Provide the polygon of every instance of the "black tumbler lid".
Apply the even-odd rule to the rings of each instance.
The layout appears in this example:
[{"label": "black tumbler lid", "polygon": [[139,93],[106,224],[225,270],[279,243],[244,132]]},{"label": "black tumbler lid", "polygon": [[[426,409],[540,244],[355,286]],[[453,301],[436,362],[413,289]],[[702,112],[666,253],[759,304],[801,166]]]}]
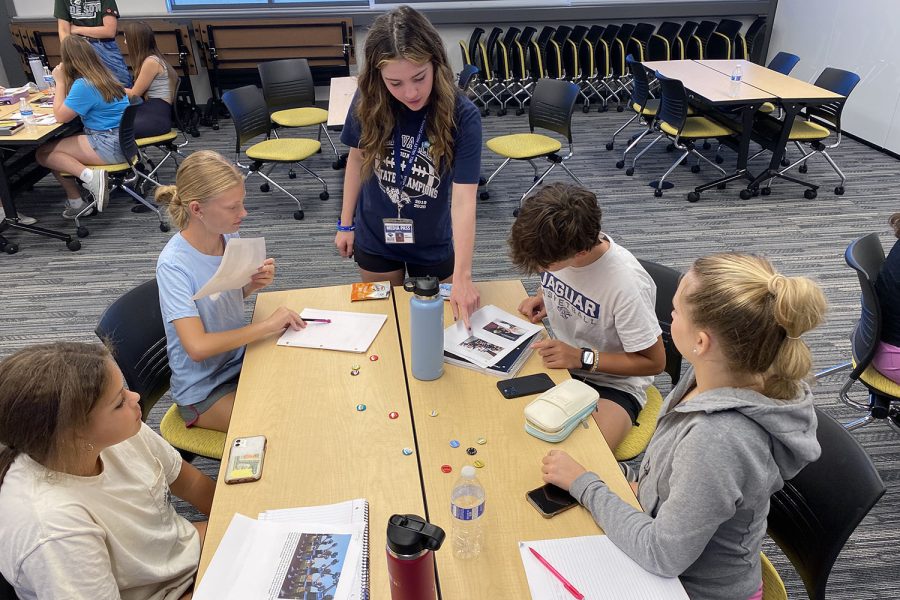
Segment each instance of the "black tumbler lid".
[{"label": "black tumbler lid", "polygon": [[427,297],[439,295],[440,283],[437,277],[427,276],[426,277],[412,278],[407,279],[404,283],[404,290],[415,294],[419,296],[423,296]]},{"label": "black tumbler lid", "polygon": [[438,550],[444,541],[445,533],[442,528],[429,523],[419,516],[410,514],[405,515],[395,514],[390,517],[387,529],[387,545],[394,554],[410,556],[415,555],[426,549],[431,550]]}]

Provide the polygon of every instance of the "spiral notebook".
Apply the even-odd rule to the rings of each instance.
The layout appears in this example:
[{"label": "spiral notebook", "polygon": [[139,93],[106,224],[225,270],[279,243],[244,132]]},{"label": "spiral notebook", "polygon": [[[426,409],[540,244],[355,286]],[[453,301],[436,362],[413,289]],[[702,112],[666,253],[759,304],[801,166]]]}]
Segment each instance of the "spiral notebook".
[{"label": "spiral notebook", "polygon": [[369,509],[367,499],[355,499],[335,504],[264,511],[257,516],[260,521],[306,521],[312,523],[328,525],[349,525],[364,524],[364,529],[362,548],[362,555],[357,572],[350,599],[355,600],[369,600]]}]

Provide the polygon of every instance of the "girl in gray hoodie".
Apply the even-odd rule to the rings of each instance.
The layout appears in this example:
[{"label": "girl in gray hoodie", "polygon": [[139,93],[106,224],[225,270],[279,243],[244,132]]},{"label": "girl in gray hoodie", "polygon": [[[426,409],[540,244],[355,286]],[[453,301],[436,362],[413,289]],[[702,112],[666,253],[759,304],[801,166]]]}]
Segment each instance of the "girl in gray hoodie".
[{"label": "girl in gray hoodie", "polygon": [[553,450],[543,460],[543,480],[562,487],[587,508],[612,541],[642,567],[661,576],[679,576],[691,600],[753,600],[761,598],[760,545],[765,532],[770,496],[805,466],[820,457],[812,395],[805,381],[811,365],[810,352],[800,335],[818,325],[827,307],[821,290],[809,278],[780,276],[764,258],[739,254],[719,254],[698,259],[680,283],[674,299],[672,338],[692,367],[662,405],[657,430],[646,451],[639,473],[638,494],[643,513],[623,501],[598,478],[562,451]]}]

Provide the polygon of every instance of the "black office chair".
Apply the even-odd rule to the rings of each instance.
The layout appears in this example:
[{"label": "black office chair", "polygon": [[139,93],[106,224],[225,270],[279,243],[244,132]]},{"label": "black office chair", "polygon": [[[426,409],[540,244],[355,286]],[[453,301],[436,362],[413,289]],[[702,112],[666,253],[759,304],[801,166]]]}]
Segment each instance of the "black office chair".
[{"label": "black office chair", "polygon": [[[788,76],[800,59],[799,56],[785,52],[778,52],[769,63],[766,68]],[[768,114],[773,112],[775,108],[774,104],[765,101],[758,109],[760,113]]]},{"label": "black office chair", "polygon": [[[851,368],[848,378],[840,390],[839,397],[847,405],[866,414],[862,417],[844,425],[850,431],[877,420],[885,420],[895,431],[900,432],[898,413],[900,405],[900,385],[883,376],[871,365],[881,337],[882,315],[880,303],[874,284],[878,277],[885,259],[885,254],[878,235],[873,233],[853,241],[845,251],[845,261],[856,272],[861,290],[861,308],[860,317],[851,335],[851,345],[852,361],[828,369],[815,375],[817,379]],[[856,381],[862,383],[868,391],[868,403],[862,403],[850,398],[849,393]]]},{"label": "black office chair", "polygon": [[706,58],[707,43],[719,24],[713,21],[701,21],[689,38],[686,43],[686,54],[685,59],[702,60]]},{"label": "black office chair", "polygon": [[804,583],[810,600],[825,600],[827,580],[837,558],[852,533],[885,492],[884,484],[866,451],[841,425],[817,408],[817,437],[822,450],[821,458],[806,467],[771,497],[768,519],[768,533],[789,559]]},{"label": "black office chair", "polygon": [[627,54],[631,54],[639,61],[649,60],[648,55],[648,46],[656,28],[655,26],[649,23],[638,23],[635,27],[626,46],[627,50]]},{"label": "black office chair", "polygon": [[[95,330],[96,335],[110,348],[114,359],[121,370],[129,389],[139,394],[143,420],[145,420],[154,406],[169,389],[171,373],[167,356],[165,328],[159,302],[159,291],[156,278],[141,284],[114,301],[103,313]],[[189,461],[198,455],[220,460],[224,446],[225,433],[196,427],[187,428],[174,403],[167,411],[160,424],[160,434]]]},{"label": "black office chair", "polygon": [[[510,134],[489,139],[486,143],[489,150],[505,158],[503,162],[489,177],[479,197],[483,200],[489,199],[490,194],[486,188],[511,160],[527,160],[534,169],[533,185],[520,197],[519,205],[545,178],[556,166],[560,166],[578,185],[584,185],[565,163],[574,153],[571,123],[574,106],[579,94],[579,88],[575,83],[554,79],[543,79],[537,83],[529,107],[529,123],[530,133]],[[559,153],[563,145],[557,140],[548,136],[534,133],[535,128],[542,128],[564,136],[569,144],[568,153],[562,157]],[[546,159],[550,164],[541,174],[534,160],[540,158]],[[518,215],[518,207],[513,213]]]},{"label": "black office chair", "polygon": [[[654,262],[639,259],[640,263],[654,281],[656,288],[655,312],[661,329],[666,358],[665,372],[670,376],[672,388],[679,382],[682,372],[682,356],[675,346],[671,333],[673,299],[682,274],[678,271]],[[645,450],[656,429],[663,396],[655,386],[649,386],[646,391],[647,402],[638,415],[637,422],[639,426],[633,427],[625,438],[614,450],[614,455],[617,461],[631,460]]]},{"label": "black office chair", "polygon": [[[329,196],[326,182],[317,174],[300,162],[317,153],[321,147],[320,142],[310,139],[300,138],[268,139],[271,131],[271,122],[267,106],[260,90],[255,86],[245,86],[227,91],[223,94],[222,99],[231,115],[235,130],[235,163],[249,171],[247,178],[257,174],[266,181],[260,187],[261,192],[268,192],[271,184],[295,201],[298,208],[293,215],[295,219],[300,220],[304,218],[303,208],[298,198],[286,190],[261,170],[267,164],[271,165],[296,163],[309,174],[316,178],[324,187],[319,196],[322,201],[327,200]],[[247,167],[239,162],[241,149],[245,143],[260,136],[266,136],[265,140],[254,144],[246,149],[246,156],[253,162]]]},{"label": "black office chair", "polygon": [[649,61],[666,60],[679,60],[683,58],[683,53],[682,49],[679,45],[678,36],[681,27],[678,23],[672,22],[663,22],[651,36],[647,44],[647,54],[645,59]]},{"label": "black office chair", "polygon": [[[616,163],[616,167],[620,169],[624,167],[626,157],[629,151],[637,145],[646,135],[652,131],[652,125],[659,108],[660,101],[650,97],[650,80],[647,72],[642,63],[629,54],[626,58],[626,63],[632,74],[632,89],[629,106],[634,113],[620,128],[615,131],[610,140],[605,146],[608,151],[613,149],[616,136],[637,119],[637,125],[643,126],[643,130],[640,134],[633,137],[624,152],[621,159]],[[632,175],[634,171],[632,166],[626,174]]]},{"label": "black office chair", "polygon": [[747,54],[746,42],[740,34],[742,22],[730,19],[722,19],[708,39],[704,55],[705,59],[745,59]]},{"label": "black office chair", "polygon": [[744,36],[747,47],[748,59],[757,64],[762,64],[765,58],[763,53],[764,47],[763,43],[766,33],[767,21],[766,17],[757,17],[748,28]]},{"label": "black office chair", "polygon": [[[276,60],[260,63],[258,69],[266,104],[269,108],[271,121],[278,127],[297,128],[316,126],[317,130],[317,140],[321,143],[322,132],[331,146],[336,159],[332,164],[332,168],[339,169],[340,165],[338,160],[339,155],[327,129],[328,111],[315,106],[315,93],[314,80],[306,58]],[[295,175],[291,170],[290,177],[294,179]],[[277,129],[273,129],[277,138]]]},{"label": "black office chair", "polygon": [[[141,151],[142,162],[146,162],[150,166],[150,171],[146,173],[146,179],[142,180],[136,190],[142,196],[151,189],[150,181],[159,182],[157,174],[161,167],[171,158],[175,164],[176,172],[178,167],[178,157],[185,157],[181,149],[187,146],[189,142],[186,131],[176,107],[178,97],[181,86],[181,78],[178,78],[171,107],[172,122],[175,126],[168,132],[161,135],[135,139],[135,143]],[[163,157],[155,164],[146,153],[147,148],[155,148],[163,153]],[[144,212],[139,209],[144,205],[137,205],[131,209],[135,212]],[[136,167],[141,172],[144,166],[140,162]],[[180,143],[176,141],[179,135],[184,139]]]},{"label": "black office chair", "polygon": [[698,27],[698,22],[686,21],[682,26],[677,36],[676,41],[675,57],[679,59],[687,59],[691,58],[689,51],[689,46]]},{"label": "black office chair", "polygon": [[478,67],[471,64],[464,65],[458,76],[458,86],[464,93],[469,92],[474,78],[476,77],[479,71]]}]

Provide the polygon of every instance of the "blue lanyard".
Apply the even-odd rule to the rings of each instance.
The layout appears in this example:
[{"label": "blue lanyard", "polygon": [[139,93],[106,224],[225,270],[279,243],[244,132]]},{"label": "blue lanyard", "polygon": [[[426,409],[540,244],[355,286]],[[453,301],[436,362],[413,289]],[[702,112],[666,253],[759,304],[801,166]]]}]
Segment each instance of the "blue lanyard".
[{"label": "blue lanyard", "polygon": [[417,156],[419,147],[424,134],[427,117],[427,112],[423,117],[418,131],[412,145],[405,169],[401,170],[402,156],[401,152],[402,140],[402,135],[398,126],[395,133],[394,148],[395,183],[397,191],[397,198],[398,214],[403,205],[401,198],[403,190]]}]

